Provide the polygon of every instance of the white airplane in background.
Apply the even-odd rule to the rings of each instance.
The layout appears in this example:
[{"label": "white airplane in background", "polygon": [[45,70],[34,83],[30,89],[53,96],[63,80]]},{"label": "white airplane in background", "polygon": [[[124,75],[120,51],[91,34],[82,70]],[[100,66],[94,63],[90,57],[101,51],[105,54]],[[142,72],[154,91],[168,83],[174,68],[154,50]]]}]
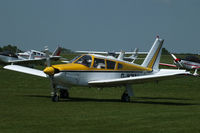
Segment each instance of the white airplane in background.
[{"label": "white airplane in background", "polygon": [[[36,61],[45,60],[46,58],[46,54],[42,52],[34,50],[29,50],[31,51],[27,51],[23,53],[17,53],[15,54],[8,51],[2,52],[0,54],[0,61],[7,63],[21,63],[25,62],[29,63],[30,61],[30,63]],[[62,47],[57,47],[53,53],[54,54],[50,55],[50,59],[57,60],[60,58],[61,48]]]},{"label": "white airplane in background", "polygon": [[141,65],[119,59],[112,56],[106,56],[95,54],[85,54],[75,57],[69,64],[50,65],[50,62],[48,54],[48,50],[46,48],[47,54],[47,59],[46,57],[48,67],[46,67],[43,71],[17,65],[8,65],[4,67],[6,69],[25,73],[42,77],[50,79],[52,86],[52,101],[56,102],[59,101],[59,98],[68,98],[68,88],[75,86],[81,86],[96,87],[100,88],[105,87],[109,87],[124,86],[125,90],[121,98],[122,101],[126,102],[130,101],[130,97],[133,96],[133,92],[132,87],[133,84],[149,82],[150,81],[155,81],[167,79],[172,79],[172,77],[176,77],[181,76],[190,75],[190,72],[186,72],[186,70],[168,69],[159,69],[159,63],[162,50],[162,47],[164,40],[157,37],[152,47],[148,53],[144,61]]},{"label": "white airplane in background", "polygon": [[171,54],[172,58],[173,56],[174,62],[175,65],[172,64],[160,63],[160,65],[173,67],[177,67],[178,69],[181,68],[187,69],[189,70],[193,69],[195,70],[193,74],[193,75],[198,76],[199,74],[197,72],[200,67],[200,59],[199,59],[195,56],[188,56],[184,59],[177,58],[174,54]]},{"label": "white airplane in background", "polygon": [[[117,52],[110,52],[94,51],[75,51],[76,53],[87,54],[101,54],[110,56],[117,57],[117,59],[122,60],[131,61],[132,63],[137,59],[145,59],[143,58],[138,58],[138,54],[148,54],[148,52],[138,52],[138,48],[135,48],[133,52],[126,52],[122,50],[123,51]],[[132,56],[128,56],[128,57],[124,55],[130,55]]]},{"label": "white airplane in background", "polygon": [[[148,54],[148,52],[138,52],[138,48],[134,48],[136,49],[132,52],[126,52],[122,50],[121,52],[107,52],[103,51],[105,52],[99,51],[75,51],[75,53],[82,54],[101,54],[111,56],[111,58],[114,57],[120,60],[121,60],[131,61],[133,64],[136,59],[145,59],[143,58],[138,58],[138,54]],[[61,62],[66,63],[70,63],[71,61],[66,60],[62,60]],[[132,56],[128,56],[128,57],[124,55],[130,55]]]}]

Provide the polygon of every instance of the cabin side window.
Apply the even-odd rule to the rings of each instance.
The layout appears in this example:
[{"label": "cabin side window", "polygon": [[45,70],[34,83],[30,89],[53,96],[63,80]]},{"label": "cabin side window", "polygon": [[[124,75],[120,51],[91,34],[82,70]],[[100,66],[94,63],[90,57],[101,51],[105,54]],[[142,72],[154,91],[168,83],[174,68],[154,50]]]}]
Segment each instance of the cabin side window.
[{"label": "cabin side window", "polygon": [[74,63],[76,63],[84,65],[88,67],[92,66],[91,65],[92,60],[91,56],[87,55],[85,55],[83,56]]},{"label": "cabin side window", "polygon": [[123,65],[119,63],[118,64],[118,69],[122,69],[123,67]]},{"label": "cabin side window", "polygon": [[94,58],[94,62],[93,67],[99,69],[105,69],[105,60],[103,59]]},{"label": "cabin side window", "polygon": [[113,61],[106,60],[108,61],[106,61],[107,63],[107,69],[115,69],[115,64],[117,64]]}]

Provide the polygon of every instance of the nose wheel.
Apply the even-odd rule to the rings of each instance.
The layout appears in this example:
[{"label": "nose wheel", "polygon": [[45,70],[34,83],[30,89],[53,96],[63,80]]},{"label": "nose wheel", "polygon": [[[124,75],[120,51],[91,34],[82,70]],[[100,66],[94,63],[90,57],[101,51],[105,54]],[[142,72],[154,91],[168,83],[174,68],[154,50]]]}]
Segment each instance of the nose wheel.
[{"label": "nose wheel", "polygon": [[68,90],[62,89],[60,89],[60,98],[65,98],[65,99],[69,98],[69,95]]},{"label": "nose wheel", "polygon": [[53,103],[54,102],[58,102],[59,101],[58,88],[56,88],[56,87],[53,83],[52,88],[52,93],[51,94]]},{"label": "nose wheel", "polygon": [[[52,96],[52,101],[54,102],[58,102],[60,98],[66,99],[69,98],[69,94],[67,89],[59,89],[55,87],[54,89],[53,87]],[[59,90],[59,91],[58,92],[58,90]]]},{"label": "nose wheel", "polygon": [[58,102],[59,100],[59,96],[58,95],[54,95],[53,97],[52,95],[52,101],[54,102]]}]

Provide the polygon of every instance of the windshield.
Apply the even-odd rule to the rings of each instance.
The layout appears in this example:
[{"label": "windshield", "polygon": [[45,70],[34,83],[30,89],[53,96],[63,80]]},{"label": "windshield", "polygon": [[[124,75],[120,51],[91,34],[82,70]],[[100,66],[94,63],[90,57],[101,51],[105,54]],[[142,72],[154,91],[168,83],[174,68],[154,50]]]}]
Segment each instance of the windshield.
[{"label": "windshield", "polygon": [[91,65],[92,59],[92,57],[88,55],[85,55],[83,56],[74,63],[76,63],[84,65],[88,67],[92,66]]},{"label": "windshield", "polygon": [[70,61],[68,62],[71,63],[78,59],[81,55],[79,55],[77,56]]}]

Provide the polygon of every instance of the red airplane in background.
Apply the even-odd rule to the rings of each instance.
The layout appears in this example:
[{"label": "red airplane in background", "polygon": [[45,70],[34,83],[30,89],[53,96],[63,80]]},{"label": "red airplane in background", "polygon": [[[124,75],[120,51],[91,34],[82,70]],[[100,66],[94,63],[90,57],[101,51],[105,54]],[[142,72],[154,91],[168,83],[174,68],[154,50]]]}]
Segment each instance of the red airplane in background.
[{"label": "red airplane in background", "polygon": [[161,63],[158,64],[165,66],[176,67],[179,69],[179,68],[183,68],[189,70],[193,69],[195,70],[193,74],[194,75],[196,76],[199,75],[197,72],[200,67],[200,59],[198,57],[194,56],[188,56],[183,59],[179,58],[178,58],[173,54],[170,55],[172,56],[174,60],[174,64],[176,65],[171,64]]}]

